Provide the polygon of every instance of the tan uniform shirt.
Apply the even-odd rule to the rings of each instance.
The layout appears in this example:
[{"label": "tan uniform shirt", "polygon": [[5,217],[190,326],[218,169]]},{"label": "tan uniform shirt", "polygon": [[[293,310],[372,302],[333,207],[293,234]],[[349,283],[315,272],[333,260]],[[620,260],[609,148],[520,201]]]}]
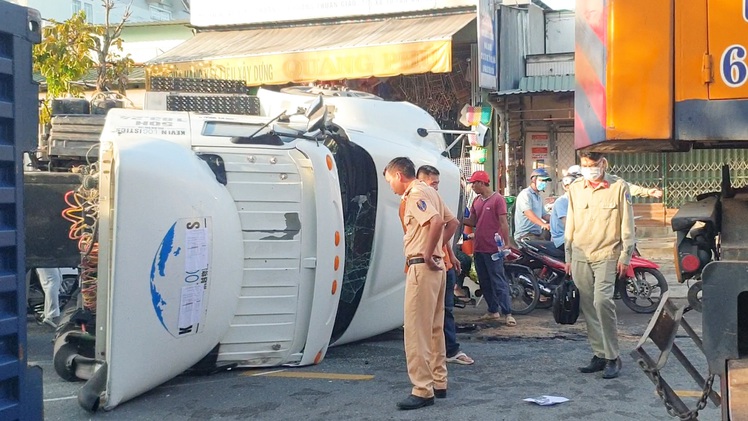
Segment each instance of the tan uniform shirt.
[{"label": "tan uniform shirt", "polygon": [[[422,255],[428,236],[428,223],[434,215],[441,215],[445,223],[455,218],[454,214],[449,210],[435,190],[420,180],[414,180],[408,187],[403,195],[404,209],[402,222],[406,230],[404,238],[404,252],[406,257]],[[441,234],[432,255],[443,257],[442,240]]]},{"label": "tan uniform shirt", "polygon": [[569,190],[569,203],[565,231],[565,250],[567,262],[572,260],[593,262],[611,259],[617,259],[619,263],[629,264],[635,246],[634,225],[634,217],[630,194],[627,183],[617,177],[606,174],[602,183],[594,189],[583,179],[578,179],[571,184]]},{"label": "tan uniform shirt", "polygon": [[629,183],[627,183],[631,196],[642,197],[649,197],[649,188],[647,188],[637,185]]}]

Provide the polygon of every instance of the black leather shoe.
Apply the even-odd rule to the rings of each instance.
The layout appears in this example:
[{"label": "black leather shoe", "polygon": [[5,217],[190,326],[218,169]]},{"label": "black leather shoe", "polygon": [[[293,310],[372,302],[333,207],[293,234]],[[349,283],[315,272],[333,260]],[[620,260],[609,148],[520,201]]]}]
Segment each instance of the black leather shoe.
[{"label": "black leather shoe", "polygon": [[579,367],[578,370],[583,373],[592,373],[602,371],[606,368],[606,359],[597,357],[598,356],[593,356],[588,366],[583,367]]},{"label": "black leather shoe", "polygon": [[620,373],[622,366],[622,361],[619,357],[613,360],[606,360],[606,362],[602,377],[605,379],[612,379],[618,377]]},{"label": "black leather shoe", "polygon": [[447,396],[447,389],[436,389],[435,387],[434,392],[435,399],[436,398],[440,398],[438,399],[446,398]]},{"label": "black leather shoe", "polygon": [[414,395],[410,395],[405,399],[397,403],[397,407],[402,410],[410,410],[432,405],[434,404],[434,398],[422,398]]}]

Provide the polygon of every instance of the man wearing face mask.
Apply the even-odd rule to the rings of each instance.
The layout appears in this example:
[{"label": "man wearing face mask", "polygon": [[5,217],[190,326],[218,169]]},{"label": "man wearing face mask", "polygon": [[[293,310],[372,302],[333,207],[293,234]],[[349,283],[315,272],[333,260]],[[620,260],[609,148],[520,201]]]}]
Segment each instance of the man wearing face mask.
[{"label": "man wearing face mask", "polygon": [[617,334],[617,320],[615,304],[613,298],[616,278],[626,272],[635,247],[634,216],[628,184],[620,178],[605,173],[607,161],[599,152],[580,152],[582,178],[572,182],[568,191],[569,197],[565,231],[566,272],[572,276],[580,292],[580,306],[585,318],[589,342],[594,354],[588,366],[578,368],[581,373],[603,372],[604,380],[618,377],[621,367]]},{"label": "man wearing face mask", "polygon": [[545,169],[540,168],[535,170],[531,174],[531,185],[519,193],[516,200],[514,216],[514,239],[519,244],[523,238],[528,238],[534,240],[550,240],[550,216],[545,210],[542,199],[539,192],[544,191],[551,178]]}]

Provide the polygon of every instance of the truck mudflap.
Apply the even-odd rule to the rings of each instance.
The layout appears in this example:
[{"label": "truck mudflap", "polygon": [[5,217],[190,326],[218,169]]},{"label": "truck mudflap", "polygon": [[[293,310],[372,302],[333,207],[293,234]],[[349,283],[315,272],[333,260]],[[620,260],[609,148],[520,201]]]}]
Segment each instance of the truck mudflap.
[{"label": "truck mudflap", "polygon": [[94,410],[100,405],[91,398],[91,393],[101,395],[101,407],[108,410],[173,378],[198,362],[216,346],[228,328],[236,308],[242,276],[243,249],[240,222],[233,199],[208,166],[188,148],[170,141],[130,138],[125,141],[103,142],[100,157],[101,171],[99,221],[99,255],[97,303],[96,359],[101,364],[84,389],[90,392],[81,402],[85,409]]}]

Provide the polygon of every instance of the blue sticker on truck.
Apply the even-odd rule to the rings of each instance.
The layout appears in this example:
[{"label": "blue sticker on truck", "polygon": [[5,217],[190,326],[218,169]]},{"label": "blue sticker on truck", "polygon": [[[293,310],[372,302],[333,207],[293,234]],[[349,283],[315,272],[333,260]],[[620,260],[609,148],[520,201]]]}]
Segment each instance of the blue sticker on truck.
[{"label": "blue sticker on truck", "polygon": [[166,232],[154,256],[150,272],[150,285],[151,301],[157,318],[166,331],[176,338],[197,333],[205,317],[209,277],[210,243],[211,238],[208,226],[210,218],[189,218],[177,220]]}]

